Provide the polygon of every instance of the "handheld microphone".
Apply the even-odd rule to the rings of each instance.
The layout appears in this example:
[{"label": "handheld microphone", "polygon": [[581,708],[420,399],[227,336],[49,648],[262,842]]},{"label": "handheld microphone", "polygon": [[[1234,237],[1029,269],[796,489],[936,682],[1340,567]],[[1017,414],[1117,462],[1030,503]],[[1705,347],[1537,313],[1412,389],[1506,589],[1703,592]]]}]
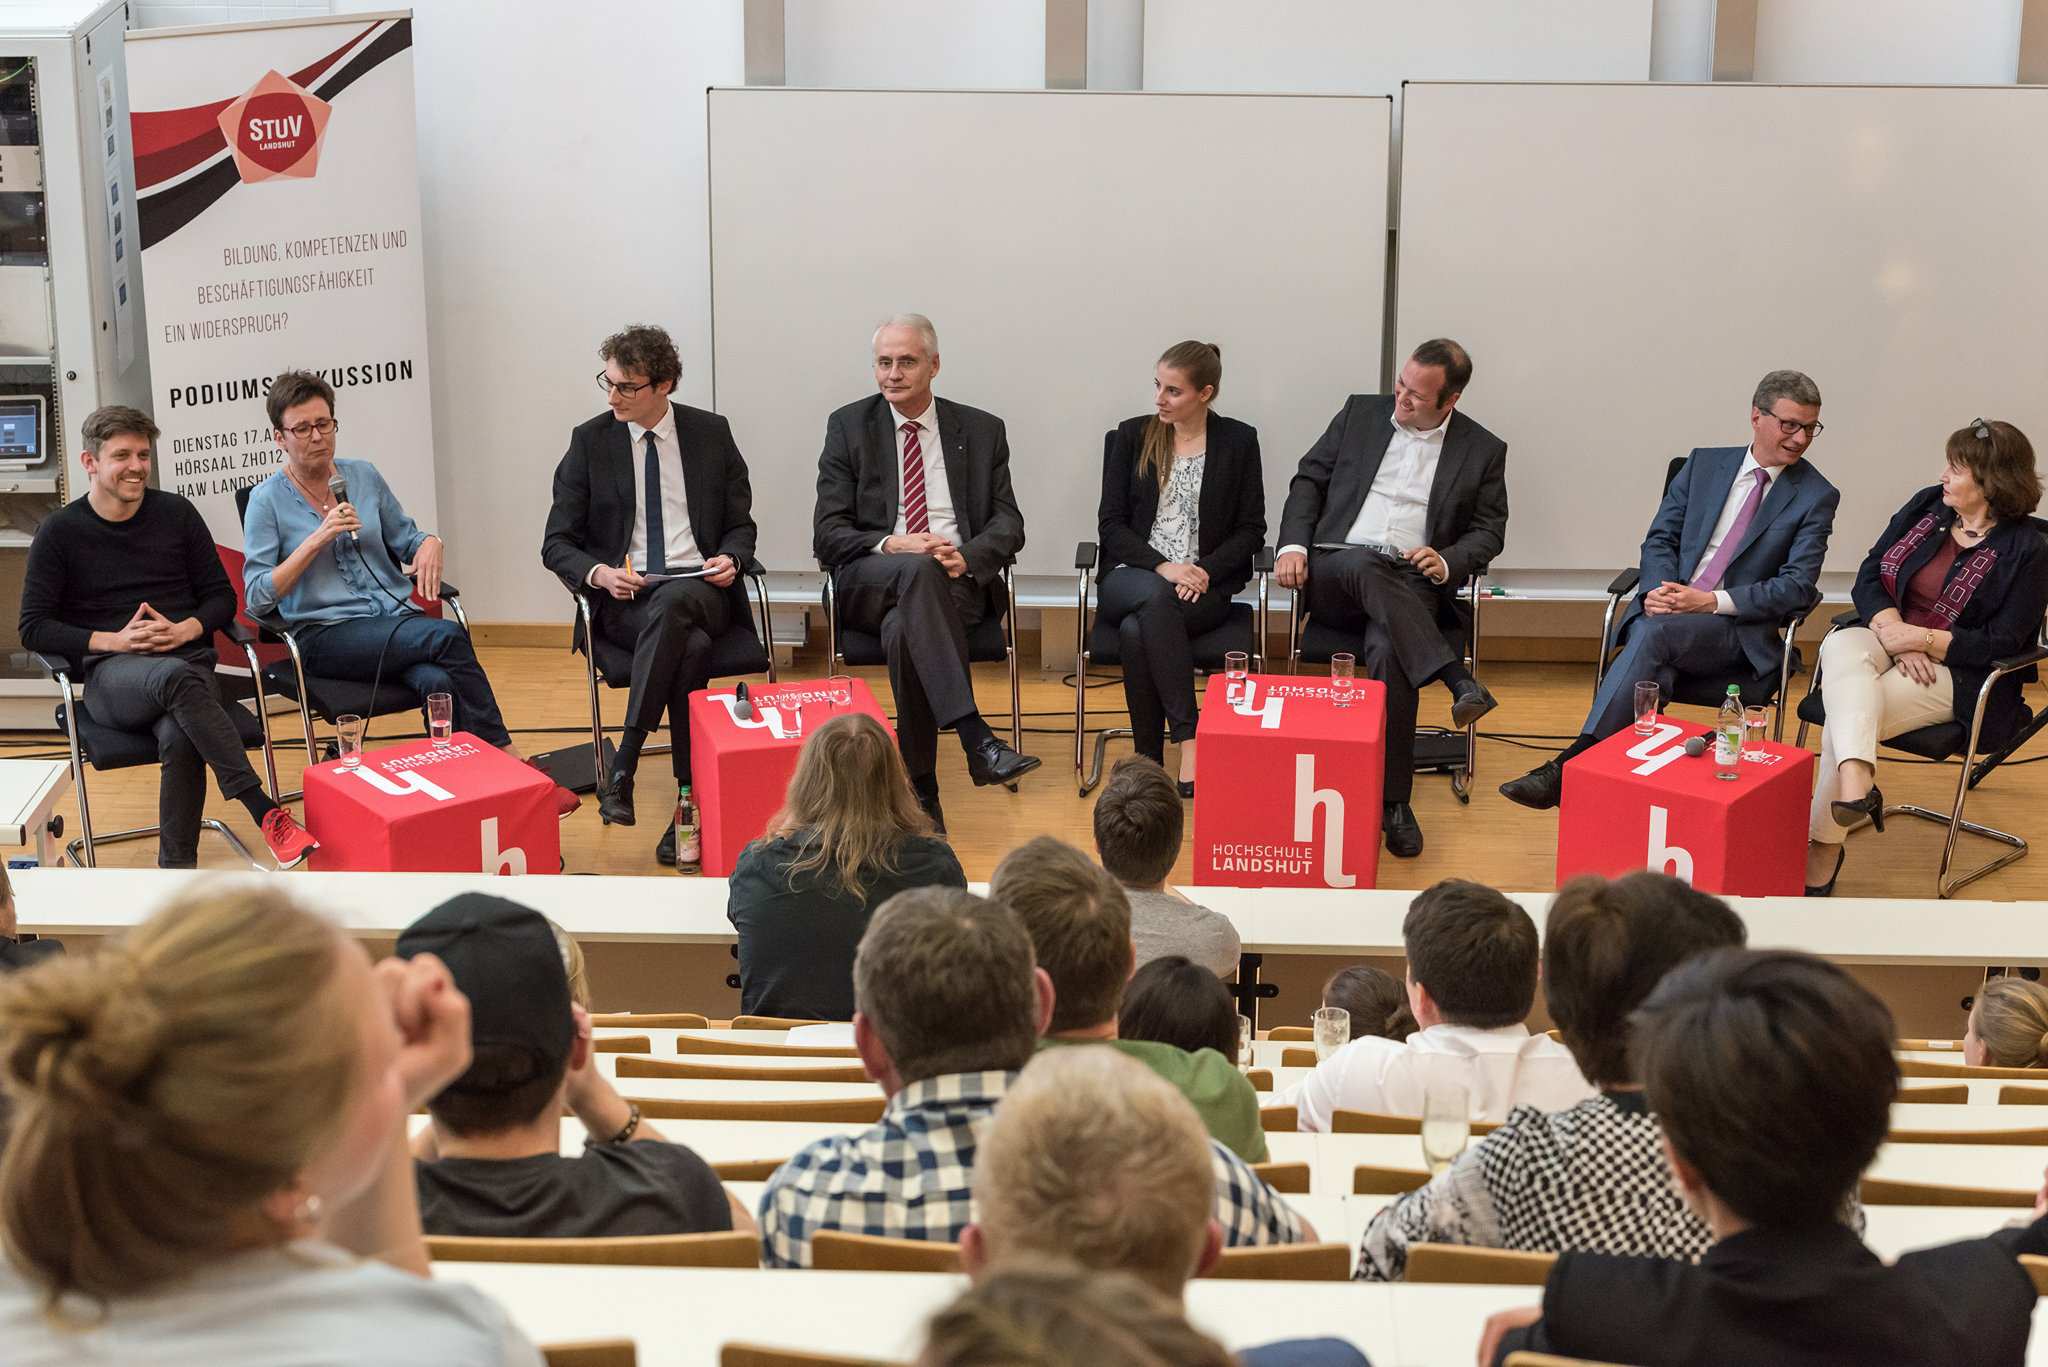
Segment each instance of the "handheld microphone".
[{"label": "handheld microphone", "polygon": [[1705,753],[1707,746],[1707,737],[1699,735],[1694,735],[1687,738],[1684,744],[1684,751],[1690,757],[1700,757]]},{"label": "handheld microphone", "polygon": [[[337,470],[330,480],[328,486],[329,491],[338,504],[348,502],[347,487],[345,477]],[[359,532],[352,528],[349,533],[351,541],[359,543]]]},{"label": "handheld microphone", "polygon": [[735,714],[742,720],[753,720],[755,716],[754,706],[751,700],[746,682],[742,681],[735,686]]}]

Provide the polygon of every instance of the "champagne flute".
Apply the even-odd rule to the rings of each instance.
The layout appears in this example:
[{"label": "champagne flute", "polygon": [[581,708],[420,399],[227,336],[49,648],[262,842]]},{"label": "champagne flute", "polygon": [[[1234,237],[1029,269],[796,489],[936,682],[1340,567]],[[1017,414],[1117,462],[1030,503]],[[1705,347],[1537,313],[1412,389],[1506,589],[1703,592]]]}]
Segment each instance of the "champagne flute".
[{"label": "champagne flute", "polygon": [[1426,1086],[1420,1136],[1425,1162],[1431,1175],[1445,1171],[1465,1149],[1470,1139],[1470,1091],[1465,1083],[1448,1079],[1430,1081]]},{"label": "champagne flute", "polygon": [[1347,1009],[1331,1007],[1321,1007],[1312,1013],[1312,1021],[1314,1046],[1318,1063],[1325,1061],[1350,1041],[1350,1018]]}]

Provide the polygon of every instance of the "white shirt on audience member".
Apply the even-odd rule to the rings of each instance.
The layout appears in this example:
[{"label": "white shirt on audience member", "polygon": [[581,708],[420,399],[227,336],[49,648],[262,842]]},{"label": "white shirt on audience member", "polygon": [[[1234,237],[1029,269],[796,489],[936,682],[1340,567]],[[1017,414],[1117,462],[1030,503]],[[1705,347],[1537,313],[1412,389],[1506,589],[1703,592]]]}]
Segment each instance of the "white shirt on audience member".
[{"label": "white shirt on audience member", "polygon": [[542,1367],[542,1356],[495,1302],[469,1287],[418,1277],[315,1240],[230,1256],[156,1289],[83,1308],[76,1317],[57,1323],[43,1312],[41,1291],[11,1266],[0,1262],[0,1352],[9,1367],[48,1367],[77,1363],[141,1364],[157,1367],[351,1367],[372,1362],[384,1367]]},{"label": "white shirt on audience member", "polygon": [[1548,1113],[1571,1106],[1593,1095],[1566,1046],[1546,1035],[1533,1035],[1521,1024],[1490,1029],[1440,1023],[1410,1036],[1405,1043],[1371,1036],[1351,1041],[1316,1068],[1284,1098],[1295,1102],[1302,1131],[1329,1132],[1335,1109],[1420,1117],[1427,1085],[1435,1079],[1462,1081],[1469,1089],[1471,1120],[1498,1123],[1514,1105],[1530,1105]]},{"label": "white shirt on audience member", "polygon": [[915,422],[919,430],[920,453],[925,473],[925,499],[930,533],[943,538],[957,549],[963,547],[947,476],[937,418],[937,401],[934,397],[920,416],[913,420],[888,404],[895,444],[895,457],[898,480],[898,510],[893,535],[908,535],[906,510],[903,501],[903,476],[906,435],[902,430],[904,422]]},{"label": "white shirt on audience member", "polygon": [[[1755,459],[1752,446],[1746,453],[1714,528],[1708,544],[1696,564],[1688,572],[1694,574],[1710,563],[1731,530],[1752,488],[1754,472],[1762,468],[1766,476],[1764,497],[1768,498],[1770,490],[1785,467],[1761,467]],[[1716,615],[1733,615],[1736,610],[1730,593],[1721,589],[1715,589]],[[1646,584],[1645,590],[1657,587]]]}]

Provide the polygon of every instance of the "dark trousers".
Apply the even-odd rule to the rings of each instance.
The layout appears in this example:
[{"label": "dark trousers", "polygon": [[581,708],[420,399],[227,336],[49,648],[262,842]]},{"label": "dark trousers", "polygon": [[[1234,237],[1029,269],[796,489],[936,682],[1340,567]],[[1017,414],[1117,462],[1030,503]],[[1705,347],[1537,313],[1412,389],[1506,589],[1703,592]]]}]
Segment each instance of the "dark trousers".
[{"label": "dark trousers", "polygon": [[1178,743],[1195,736],[1197,716],[1192,639],[1221,625],[1229,615],[1230,599],[1212,590],[1189,602],[1178,597],[1176,586],[1153,570],[1121,565],[1104,574],[1099,583],[1098,618],[1102,624],[1117,629],[1125,692],[1136,752],[1157,759],[1163,758],[1163,733]]},{"label": "dark trousers", "polygon": [[1324,626],[1360,634],[1357,661],[1360,673],[1386,685],[1385,765],[1383,799],[1386,803],[1407,802],[1411,795],[1418,688],[1461,658],[1446,641],[1437,617],[1444,591],[1410,564],[1361,549],[1311,553],[1308,587],[1309,614]]},{"label": "dark trousers", "polygon": [[987,604],[986,590],[967,575],[952,579],[937,561],[926,555],[874,553],[855,560],[834,571],[839,615],[843,625],[880,635],[896,703],[898,746],[912,780],[929,784],[936,768],[937,732],[977,713],[968,661],[967,630],[981,620]]},{"label": "dark trousers", "polygon": [[1660,683],[1662,700],[1669,703],[1680,674],[1738,681],[1754,673],[1738,638],[1736,621],[1731,615],[1689,614],[1642,615],[1627,626],[1622,649],[1605,673],[1582,732],[1602,739],[1634,723],[1634,684],[1647,681]]},{"label": "dark trousers", "polygon": [[690,744],[687,702],[690,692],[704,688],[709,682],[713,641],[730,626],[731,608],[727,592],[696,578],[663,583],[627,601],[602,595],[596,599],[596,628],[610,643],[633,652],[625,726],[651,734],[666,714],[670,724],[673,772],[687,784],[690,773]]},{"label": "dark trousers", "polygon": [[403,681],[422,701],[433,692],[447,692],[453,697],[453,728],[470,732],[496,747],[511,743],[488,680],[466,634],[456,622],[419,613],[358,618],[305,628],[297,635],[308,674],[370,684],[377,678],[381,654],[383,678]]},{"label": "dark trousers", "polygon": [[232,800],[261,785],[217,690],[211,644],[204,649],[165,655],[113,654],[97,658],[86,671],[86,708],[96,722],[116,730],[154,733],[160,762],[158,865],[177,868],[194,867],[205,796],[205,770],[211,767],[222,796]]}]

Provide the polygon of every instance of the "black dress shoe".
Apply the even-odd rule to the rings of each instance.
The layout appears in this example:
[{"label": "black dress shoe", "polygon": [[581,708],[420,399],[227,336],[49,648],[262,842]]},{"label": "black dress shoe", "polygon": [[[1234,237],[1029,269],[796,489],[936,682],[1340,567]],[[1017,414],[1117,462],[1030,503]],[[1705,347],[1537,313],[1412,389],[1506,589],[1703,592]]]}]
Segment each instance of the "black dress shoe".
[{"label": "black dress shoe", "polygon": [[1010,783],[1040,766],[1042,760],[1020,753],[992,736],[968,751],[967,762],[970,775],[976,787]]},{"label": "black dress shoe", "polygon": [[1385,804],[1383,812],[1383,837],[1387,850],[1396,857],[1411,858],[1419,855],[1423,848],[1423,837],[1410,804],[1403,802]]},{"label": "black dress shoe", "polygon": [[670,822],[657,845],[655,855],[658,863],[664,866],[673,867],[676,862],[676,841],[674,824]]},{"label": "black dress shoe", "polygon": [[918,803],[931,822],[935,833],[940,836],[946,836],[947,830],[938,794],[934,791],[930,793],[918,792],[916,795]]},{"label": "black dress shoe", "polygon": [[1498,791],[1512,802],[1537,810],[1550,810],[1560,805],[1562,790],[1562,762],[1552,759],[1519,777],[1499,785]]},{"label": "black dress shoe", "polygon": [[606,778],[600,794],[599,813],[603,825],[616,824],[629,827],[636,824],[634,804],[634,776],[615,769]]},{"label": "black dress shoe", "polygon": [[1831,802],[1831,812],[1836,823],[1844,827],[1853,827],[1866,817],[1870,820],[1876,831],[1882,833],[1884,829],[1884,801],[1880,790],[1874,785],[1864,797],[1854,802],[1835,801]]},{"label": "black dress shoe", "polygon": [[1454,687],[1451,715],[1454,726],[1462,729],[1477,722],[1497,706],[1497,701],[1486,687],[1476,680],[1471,680]]},{"label": "black dress shoe", "polygon": [[1831,897],[1845,861],[1846,853],[1846,845],[1837,845],[1837,859],[1830,877],[1824,885],[1805,885],[1803,894],[1808,897]]}]

